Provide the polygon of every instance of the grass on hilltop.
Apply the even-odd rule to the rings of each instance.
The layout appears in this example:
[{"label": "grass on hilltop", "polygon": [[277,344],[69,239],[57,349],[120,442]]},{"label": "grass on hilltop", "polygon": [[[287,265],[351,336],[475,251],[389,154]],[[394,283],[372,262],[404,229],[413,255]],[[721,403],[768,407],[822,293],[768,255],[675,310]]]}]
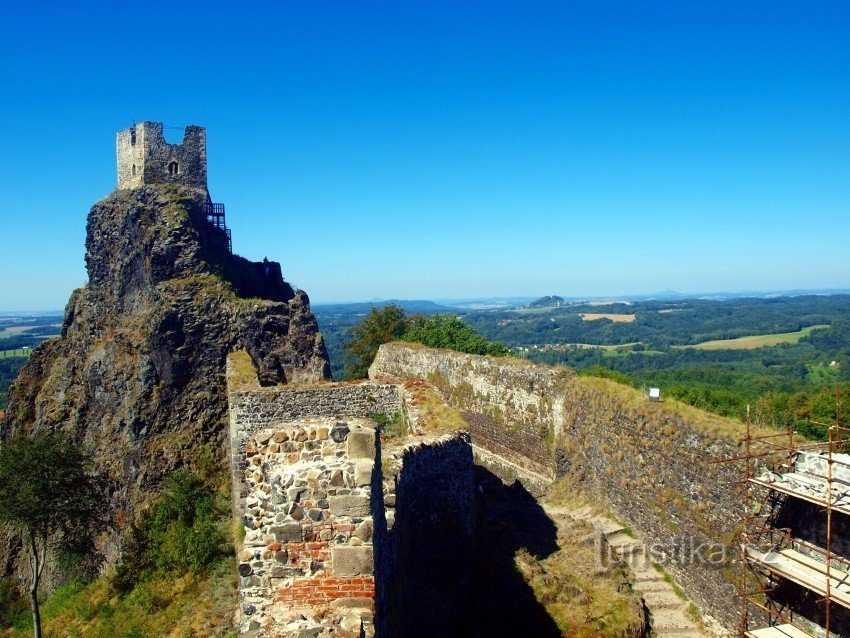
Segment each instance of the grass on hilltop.
[{"label": "grass on hilltop", "polygon": [[249,354],[244,351],[237,351],[228,354],[228,382],[232,390],[248,390],[257,388],[259,385],[256,368]]},{"label": "grass on hilltop", "polygon": [[692,348],[702,350],[739,349],[754,349],[767,346],[773,346],[787,343],[792,344],[798,343],[801,339],[807,336],[814,330],[828,328],[828,325],[813,325],[794,332],[767,334],[741,337],[733,339],[727,339],[713,340],[690,346],[677,346],[683,348]]}]

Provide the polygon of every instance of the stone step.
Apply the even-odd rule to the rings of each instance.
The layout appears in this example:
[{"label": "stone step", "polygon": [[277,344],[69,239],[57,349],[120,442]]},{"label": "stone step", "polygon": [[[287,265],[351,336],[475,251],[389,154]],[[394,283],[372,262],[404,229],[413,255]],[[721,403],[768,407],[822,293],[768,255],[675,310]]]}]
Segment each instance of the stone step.
[{"label": "stone step", "polygon": [[672,633],[699,632],[698,628],[691,622],[678,610],[662,610],[652,614],[652,621],[651,623],[653,636]]},{"label": "stone step", "polygon": [[623,530],[624,526],[610,519],[603,517],[594,517],[596,518],[589,519],[596,529],[606,536],[612,535]]},{"label": "stone step", "polygon": [[662,609],[655,611],[650,609],[651,615],[651,624],[654,636],[664,632],[679,632],[698,631],[698,629],[693,623],[688,620],[680,610],[674,610]]},{"label": "stone step", "polygon": [[647,606],[650,610],[671,609],[675,609],[683,611],[685,606],[683,602],[675,593],[671,587],[666,590],[648,591],[642,592],[642,596]]},{"label": "stone step", "polygon": [[[642,597],[651,617],[652,635],[665,638],[698,638],[706,636],[685,614],[686,604],[676,594],[672,586],[664,580],[664,576],[655,569],[645,553],[642,543],[625,532],[623,525],[599,513],[598,509],[586,506],[573,509],[558,507],[547,507],[546,512],[555,522],[560,534],[579,536],[582,542],[594,542],[600,533],[604,537],[613,555],[628,566],[634,575],[634,588]],[[592,527],[592,532],[585,527],[589,523]],[[583,536],[579,530],[588,532]]]},{"label": "stone step", "polygon": [[664,582],[664,576],[650,566],[641,569],[633,570],[636,582],[655,582],[659,581]]},{"label": "stone step", "polygon": [[639,547],[641,546],[640,542],[635,539],[621,530],[611,534],[606,534],[605,539],[612,547]]},{"label": "stone step", "polygon": [[649,592],[668,591],[672,590],[671,585],[660,579],[658,580],[654,580],[636,581],[634,588],[637,591],[641,593]]},{"label": "stone step", "polygon": [[[631,569],[633,573],[638,572],[642,573],[648,571],[652,566],[651,561],[641,552],[639,552],[634,554],[620,557],[620,560],[626,564]],[[658,580],[649,577],[649,573],[646,576],[639,580]]]}]

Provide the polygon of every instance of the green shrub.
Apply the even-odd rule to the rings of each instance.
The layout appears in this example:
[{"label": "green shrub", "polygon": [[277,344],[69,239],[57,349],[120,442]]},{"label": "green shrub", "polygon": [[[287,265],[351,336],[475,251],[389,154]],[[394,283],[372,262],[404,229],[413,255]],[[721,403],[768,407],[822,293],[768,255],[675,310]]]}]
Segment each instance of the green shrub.
[{"label": "green shrub", "polygon": [[405,435],[405,428],[403,418],[400,411],[396,411],[391,418],[382,413],[376,413],[371,415],[372,420],[378,425],[381,433],[391,437],[397,437]]},{"label": "green shrub", "polygon": [[21,595],[14,581],[10,578],[2,578],[0,581],[0,628],[24,625],[29,620],[30,608],[28,600]]},{"label": "green shrub", "polygon": [[492,342],[479,334],[475,330],[456,315],[438,314],[431,317],[419,316],[410,317],[409,326],[402,339],[406,341],[421,343],[427,347],[449,349],[464,353],[495,356],[506,356],[512,352],[503,346]]},{"label": "green shrub", "polygon": [[114,582],[119,591],[129,591],[137,583],[152,575],[190,571],[199,575],[217,558],[227,553],[226,537],[222,530],[227,513],[223,503],[217,502],[214,492],[197,476],[185,471],[177,471],[167,479],[162,494],[142,517],[140,523],[133,528],[123,560],[117,569]]},{"label": "green shrub", "polygon": [[366,377],[369,368],[382,344],[399,340],[418,343],[428,347],[454,350],[459,352],[482,355],[503,356],[511,354],[511,350],[499,344],[490,341],[476,332],[474,328],[455,315],[439,314],[430,317],[423,315],[407,316],[403,308],[393,304],[389,304],[381,308],[371,307],[369,314],[347,331],[348,338],[342,345],[345,377],[351,379]]},{"label": "green shrub", "polygon": [[604,378],[612,380],[622,384],[634,387],[634,381],[626,374],[613,370],[609,369],[597,364],[588,369],[579,371],[580,376],[590,376]]}]

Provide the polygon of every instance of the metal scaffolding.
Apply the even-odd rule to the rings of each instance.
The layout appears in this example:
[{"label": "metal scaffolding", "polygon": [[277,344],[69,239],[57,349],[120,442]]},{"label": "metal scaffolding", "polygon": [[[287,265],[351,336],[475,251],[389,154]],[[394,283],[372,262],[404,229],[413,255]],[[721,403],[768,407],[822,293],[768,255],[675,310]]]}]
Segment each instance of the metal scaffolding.
[{"label": "metal scaffolding", "polygon": [[[834,424],[818,424],[827,429],[827,441],[805,444],[794,430],[754,437],[748,408],[742,455],[725,461],[743,461],[743,478],[744,498],[740,561],[742,568],[740,598],[741,602],[740,635],[751,638],[798,638],[839,635],[832,632],[839,628],[833,624],[835,605],[850,609],[850,560],[833,550],[834,513],[850,515],[850,454],[850,428],[840,426],[839,397],[836,393],[836,419]],[[821,546],[796,536],[793,522],[785,527],[778,526],[777,516],[789,496],[816,505],[820,515],[825,515],[825,543]],[[824,626],[817,626],[810,621],[803,622],[793,605],[774,598],[777,585],[783,581],[790,581],[816,594],[818,604],[823,606]],[[751,629],[749,625],[766,623],[765,627]]]}]

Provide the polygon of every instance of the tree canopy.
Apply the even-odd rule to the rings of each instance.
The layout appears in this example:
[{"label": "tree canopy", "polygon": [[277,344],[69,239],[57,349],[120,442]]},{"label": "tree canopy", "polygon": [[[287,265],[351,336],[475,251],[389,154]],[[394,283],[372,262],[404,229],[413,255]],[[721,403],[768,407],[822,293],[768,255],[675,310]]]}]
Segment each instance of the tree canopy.
[{"label": "tree canopy", "polygon": [[343,357],[345,364],[344,372],[347,378],[362,378],[367,375],[368,369],[375,357],[381,344],[401,339],[408,327],[408,319],[404,310],[398,306],[391,303],[381,308],[371,307],[369,313],[357,324],[351,327],[348,331],[349,338],[343,345],[345,353]]},{"label": "tree canopy", "polygon": [[100,499],[97,483],[87,470],[89,459],[81,449],[56,432],[38,432],[31,437],[19,434],[0,445],[0,521],[20,534],[28,552],[30,563],[30,591],[35,637],[41,637],[40,617],[37,592],[47,553],[60,538],[77,536],[99,519]]},{"label": "tree canopy", "polygon": [[511,352],[507,348],[487,340],[456,315],[438,314],[430,317],[423,315],[408,316],[401,307],[392,304],[379,308],[372,307],[362,321],[348,330],[349,338],[344,344],[345,377],[350,378],[364,378],[381,345],[393,341],[404,341],[420,343],[429,347],[450,349],[466,353],[497,356],[505,355]]},{"label": "tree canopy", "polygon": [[420,343],[429,347],[449,349],[472,354],[498,356],[503,356],[511,353],[508,349],[483,337],[456,315],[438,314],[430,317],[419,315],[410,318],[408,328],[402,338],[406,341]]}]

